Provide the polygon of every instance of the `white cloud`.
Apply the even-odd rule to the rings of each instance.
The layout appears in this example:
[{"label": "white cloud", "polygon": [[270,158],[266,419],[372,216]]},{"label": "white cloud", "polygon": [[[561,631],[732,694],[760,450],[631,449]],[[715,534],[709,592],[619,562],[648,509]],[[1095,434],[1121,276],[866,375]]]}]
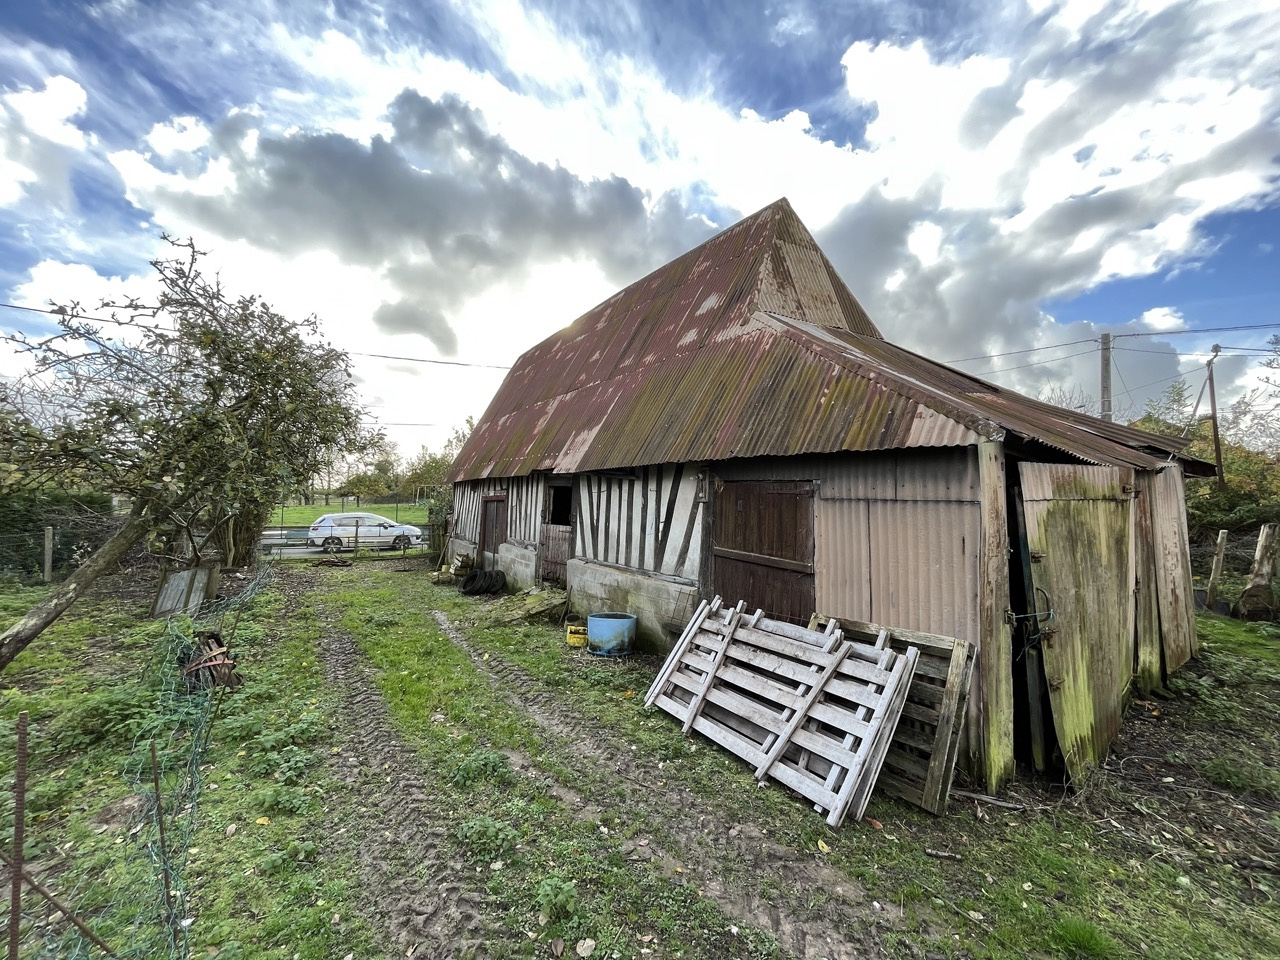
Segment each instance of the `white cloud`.
[{"label": "white cloud", "polygon": [[[454,4],[503,67],[494,74],[382,32],[342,32],[332,9],[282,24],[231,5],[221,16],[241,19],[247,71],[265,50],[277,60],[238,109],[254,119],[234,149],[252,159],[260,137],[280,143],[294,134],[338,134],[360,145],[393,137],[387,106],[407,87],[437,102],[451,94],[482,113],[488,128],[525,159],[563,168],[582,183],[618,177],[648,193],[650,207],[669,190],[687,198],[707,193],[720,204],[746,213],[786,194],[811,229],[829,228],[827,250],[890,337],[943,357],[1061,342],[1077,335],[1039,310],[1046,297],[1077,295],[1108,278],[1141,276],[1204,253],[1199,226],[1209,214],[1261,204],[1274,196],[1275,128],[1280,92],[1274,60],[1256,52],[1280,47],[1280,18],[1235,5],[1034,1],[960,59],[918,40],[852,43],[844,54],[845,86],[836,108],[875,111],[858,149],[821,139],[803,106],[768,116],[724,102],[712,79],[677,92],[649,61],[556,32],[548,18],[512,0]],[[86,91],[65,76],[25,92],[6,116],[25,130],[40,95],[48,109],[33,117],[49,150],[97,154],[159,226],[181,234],[193,230],[191,197],[216,200],[239,187],[217,132],[191,116],[148,117],[149,133],[99,150],[78,131]],[[316,310],[337,342],[368,352],[432,355],[421,338],[384,336],[371,321],[374,310],[402,294],[385,272],[318,250],[288,256],[249,239],[208,243],[237,288],[264,290],[289,313]],[[598,263],[577,255],[542,263],[534,273],[474,284],[452,316],[461,361],[511,357],[613,290]],[[361,360],[360,372],[396,410],[388,419],[445,419],[417,413],[423,379]],[[138,42],[167,50],[189,38],[206,8],[175,10],[137,23]],[[0,142],[0,204],[15,203],[46,176]],[[213,55],[175,63],[182,85],[216,92],[237,44],[223,44]],[[812,24],[796,5],[777,9],[762,29],[766,42],[802,43]],[[466,395],[473,414],[489,382],[460,369],[424,367],[443,393]],[[1010,372],[1025,387],[1061,368],[1088,377],[1089,359]],[[1153,307],[1134,326],[1155,333],[1174,316]],[[1177,369],[1173,349],[1149,363]],[[333,182],[335,193],[361,186]]]},{"label": "white cloud", "polygon": [[1177,308],[1166,306],[1147,309],[1139,318],[1139,322],[1151,330],[1162,332],[1186,329],[1187,325],[1181,313]]},{"label": "white cloud", "polygon": [[148,145],[159,155],[166,157],[179,153],[190,153],[203,147],[209,142],[209,131],[197,117],[181,116],[154,125],[151,131],[145,138]]},{"label": "white cloud", "polygon": [[10,206],[18,202],[32,186],[44,183],[47,191],[65,203],[69,194],[67,153],[85,149],[89,139],[72,121],[83,114],[87,100],[86,91],[72,79],[55,74],[45,81],[43,89],[24,88],[0,95],[0,207]]}]

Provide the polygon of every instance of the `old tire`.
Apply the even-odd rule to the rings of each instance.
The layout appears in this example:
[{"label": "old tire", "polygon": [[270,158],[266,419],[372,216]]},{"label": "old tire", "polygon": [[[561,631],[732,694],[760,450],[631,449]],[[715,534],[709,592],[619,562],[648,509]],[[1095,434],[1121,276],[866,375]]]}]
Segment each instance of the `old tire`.
[{"label": "old tire", "polygon": [[479,592],[479,588],[485,576],[486,571],[474,570],[462,580],[459,586],[459,592],[465,595],[473,595]]},{"label": "old tire", "polygon": [[505,573],[501,570],[492,570],[485,592],[492,594],[501,592],[505,589],[506,583],[506,578]]}]

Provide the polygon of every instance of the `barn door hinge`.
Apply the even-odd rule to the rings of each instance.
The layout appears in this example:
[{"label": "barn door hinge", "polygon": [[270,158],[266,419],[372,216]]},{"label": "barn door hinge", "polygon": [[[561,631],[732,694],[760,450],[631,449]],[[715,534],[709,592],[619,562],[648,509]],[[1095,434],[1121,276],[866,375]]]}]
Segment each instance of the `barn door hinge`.
[{"label": "barn door hinge", "polygon": [[1029,553],[1030,562],[1035,563],[1040,563],[1044,558],[1045,554],[1040,551],[1031,550]]},{"label": "barn door hinge", "polygon": [[1061,689],[1064,682],[1062,678],[1057,678],[1053,679],[1048,679],[1048,685],[1050,690],[1055,692]]}]

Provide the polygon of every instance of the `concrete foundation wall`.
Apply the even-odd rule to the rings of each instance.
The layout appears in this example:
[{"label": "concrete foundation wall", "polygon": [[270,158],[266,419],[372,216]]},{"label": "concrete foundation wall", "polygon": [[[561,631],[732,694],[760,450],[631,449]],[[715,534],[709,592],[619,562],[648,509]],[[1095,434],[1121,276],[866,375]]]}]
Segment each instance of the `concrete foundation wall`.
[{"label": "concrete foundation wall", "polygon": [[528,589],[537,585],[537,554],[534,549],[508,542],[500,545],[498,553],[498,567],[505,573],[509,589],[516,590]]},{"label": "concrete foundation wall", "polygon": [[567,585],[571,592],[573,610],[584,617],[591,613],[614,611],[636,614],[637,620],[637,646],[647,652],[662,653],[669,652],[682,627],[691,617],[698,603],[698,589],[695,583],[667,577],[660,577],[580,559],[570,559],[567,564]]},{"label": "concrete foundation wall", "polygon": [[474,558],[477,554],[478,545],[477,542],[457,537],[450,537],[447,543],[445,559],[448,563],[452,563],[455,558],[461,554],[469,554]]}]

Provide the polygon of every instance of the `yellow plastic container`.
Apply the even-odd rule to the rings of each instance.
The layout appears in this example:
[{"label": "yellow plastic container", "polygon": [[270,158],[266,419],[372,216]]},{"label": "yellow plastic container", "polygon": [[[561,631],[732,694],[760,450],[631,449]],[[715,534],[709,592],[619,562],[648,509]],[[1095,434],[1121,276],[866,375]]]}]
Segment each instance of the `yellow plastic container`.
[{"label": "yellow plastic container", "polygon": [[575,648],[583,648],[587,646],[588,638],[586,626],[576,625],[569,625],[566,629],[566,642],[568,646]]}]

